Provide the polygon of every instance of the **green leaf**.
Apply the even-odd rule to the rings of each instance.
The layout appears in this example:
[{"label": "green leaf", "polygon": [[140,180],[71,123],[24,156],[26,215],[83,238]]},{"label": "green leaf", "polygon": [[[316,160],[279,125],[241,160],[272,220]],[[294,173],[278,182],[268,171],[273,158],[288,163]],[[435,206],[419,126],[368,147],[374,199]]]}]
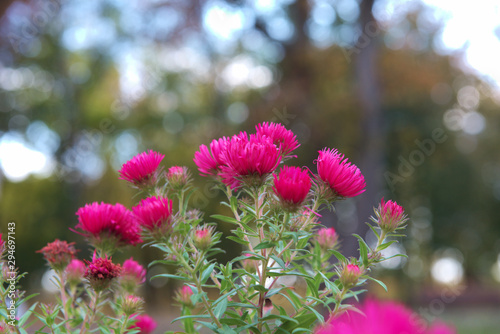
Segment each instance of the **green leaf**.
[{"label": "green leaf", "polygon": [[172,321],[172,323],[183,320],[184,319],[194,319],[199,318],[206,319],[211,318],[211,316],[207,314],[204,314],[200,315],[189,315],[183,316],[176,318]]},{"label": "green leaf", "polygon": [[275,246],[276,246],[276,244],[275,242],[265,241],[260,243],[255,247],[254,246],[254,250],[259,250],[264,249],[271,248]]},{"label": "green leaf", "polygon": [[356,234],[353,234],[357,239],[358,237],[360,255],[363,265],[366,266],[368,265],[368,250],[370,249],[362,237]]},{"label": "green leaf", "polygon": [[217,219],[224,222],[234,224],[239,225],[239,222],[235,218],[222,215],[218,214],[216,214],[209,216],[212,218]]},{"label": "green leaf", "polygon": [[367,278],[377,283],[381,286],[383,287],[386,292],[388,291],[387,286],[381,281],[374,278],[370,276],[367,276]]},{"label": "green leaf", "polygon": [[379,251],[383,250],[387,248],[394,243],[395,243],[399,242],[396,240],[393,240],[389,241],[381,245],[377,248],[377,251]]},{"label": "green leaf", "polygon": [[236,242],[243,245],[247,245],[250,243],[247,241],[234,236],[229,236],[225,238]]},{"label": "green leaf", "polygon": [[330,252],[340,261],[338,262],[344,263],[348,263],[348,261],[344,255],[343,255],[339,252],[335,250],[330,250]]},{"label": "green leaf", "polygon": [[214,269],[215,265],[215,263],[213,263],[209,265],[203,272],[200,279],[201,283],[201,284],[205,284],[208,279],[212,273]]},{"label": "green leaf", "polygon": [[151,279],[160,278],[160,277],[176,279],[181,280],[188,280],[187,278],[182,276],[170,274],[159,274],[152,277],[151,278]]},{"label": "green leaf", "polygon": [[227,308],[228,302],[227,296],[226,298],[225,298],[215,306],[214,311],[213,311],[216,318],[219,319],[223,316]]}]

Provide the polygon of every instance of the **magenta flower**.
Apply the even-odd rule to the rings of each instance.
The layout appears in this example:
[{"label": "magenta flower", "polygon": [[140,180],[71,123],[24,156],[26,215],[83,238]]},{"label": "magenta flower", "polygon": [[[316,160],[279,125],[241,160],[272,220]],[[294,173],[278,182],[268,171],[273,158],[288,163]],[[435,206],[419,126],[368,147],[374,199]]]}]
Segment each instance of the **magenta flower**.
[{"label": "magenta flower", "polygon": [[269,137],[263,136],[250,135],[250,139],[244,131],[240,134],[233,136],[227,144],[226,148],[221,155],[226,164],[221,166],[222,171],[221,175],[224,183],[233,188],[240,186],[243,181],[253,184],[260,185],[268,174],[274,171],[277,167],[281,160],[280,152]]},{"label": "magenta flower", "polygon": [[140,153],[124,164],[119,172],[120,176],[119,178],[130,182],[138,187],[151,186],[155,184],[157,178],[159,165],[164,158],[163,154],[150,150],[147,152]]},{"label": "magenta flower", "polygon": [[138,329],[140,330],[140,334],[150,334],[156,329],[157,325],[156,321],[151,317],[147,315],[143,314],[144,315],[139,315],[135,317],[135,321],[134,325],[130,326],[129,329]]},{"label": "magenta flower", "polygon": [[303,203],[307,196],[311,187],[311,180],[308,171],[297,167],[292,167],[284,166],[280,171],[279,176],[274,174],[274,183],[273,190],[280,200],[284,207],[293,210],[297,209]]},{"label": "magenta flower", "polygon": [[337,245],[338,239],[338,235],[333,227],[329,228],[322,228],[317,231],[316,240],[321,248],[321,249],[325,250],[334,249]]},{"label": "magenta flower", "polygon": [[146,271],[144,267],[131,258],[126,260],[125,260],[122,266],[122,271],[119,279],[120,283],[124,290],[129,293],[133,293],[137,287],[145,282],[146,276]]},{"label": "magenta flower", "polygon": [[85,263],[78,259],[74,259],[66,266],[65,270],[66,278],[70,285],[76,285],[81,282],[82,279],[86,271],[86,268]]},{"label": "magenta flower", "polygon": [[388,233],[392,232],[407,221],[407,217],[404,213],[404,209],[395,202],[390,200],[386,202],[382,198],[381,202],[378,207],[375,211],[376,218],[371,219],[378,224],[382,230]]},{"label": "magenta flower", "polygon": [[141,226],[142,226],[147,230],[151,232],[157,232],[161,235],[167,233],[172,227],[172,201],[164,197],[150,197],[140,201],[138,205],[132,208],[133,214]]},{"label": "magenta flower", "polygon": [[319,177],[333,190],[336,195],[343,197],[353,197],[365,192],[366,183],[364,178],[357,166],[348,162],[347,158],[344,159],[344,155],[339,153],[334,149],[328,149],[326,148],[319,152],[319,158],[316,160]]},{"label": "magenta flower", "polygon": [[210,145],[210,151],[206,145],[201,145],[199,151],[195,152],[193,160],[198,167],[200,175],[207,176],[217,176],[220,171],[220,167],[225,163],[221,155],[221,154],[226,148],[228,142],[228,138],[225,137],[212,141]]},{"label": "magenta flower", "polygon": [[362,305],[357,306],[361,312],[348,311],[335,318],[330,318],[325,326],[319,328],[313,333],[320,334],[401,334],[455,334],[455,330],[441,324],[428,330],[426,325],[426,321],[400,303],[389,301],[382,302],[371,299],[367,299]]},{"label": "magenta flower", "polygon": [[76,251],[74,247],[75,242],[69,243],[57,239],[53,242],[48,244],[40,250],[37,251],[37,253],[42,253],[45,259],[48,263],[50,267],[57,271],[62,271],[69,264],[76,254]]},{"label": "magenta flower", "polygon": [[95,247],[102,247],[107,244],[109,251],[109,247],[125,245],[135,245],[141,242],[140,234],[140,227],[135,220],[131,212],[122,205],[118,203],[114,205],[94,202],[86,205],[78,210],[76,214],[80,222],[74,227],[83,230],[83,235],[89,238]]},{"label": "magenta flower", "polygon": [[96,292],[100,292],[109,287],[113,279],[119,276],[122,270],[121,266],[112,262],[110,258],[98,258],[95,253],[93,257],[92,262],[86,261],[88,265],[84,276],[89,282],[89,283]]},{"label": "magenta flower", "polygon": [[287,130],[284,126],[278,123],[264,122],[256,126],[256,132],[258,136],[266,136],[270,138],[277,147],[279,147],[281,155],[284,157],[289,157],[288,155],[294,150],[300,146],[298,142],[296,137],[291,130]]}]

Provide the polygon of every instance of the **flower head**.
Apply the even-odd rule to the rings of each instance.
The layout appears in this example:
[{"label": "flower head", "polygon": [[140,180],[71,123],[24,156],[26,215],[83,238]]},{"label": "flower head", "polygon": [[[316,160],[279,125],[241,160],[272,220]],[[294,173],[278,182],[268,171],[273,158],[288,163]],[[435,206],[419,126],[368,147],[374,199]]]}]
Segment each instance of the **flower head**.
[{"label": "flower head", "polygon": [[120,301],[122,311],[128,316],[129,316],[140,311],[142,307],[144,304],[144,300],[141,298],[137,296],[133,295],[128,295],[123,298]]},{"label": "flower head", "polygon": [[278,123],[264,122],[256,126],[256,134],[260,136],[266,136],[270,138],[277,147],[279,147],[281,155],[284,157],[290,157],[289,154],[301,145],[298,142],[296,137],[291,130],[287,130],[284,126]]},{"label": "flower head", "polygon": [[141,200],[139,204],[132,208],[133,214],[140,225],[155,235],[161,236],[164,235],[170,231],[172,227],[172,201],[167,198],[157,196],[159,197],[151,197]]},{"label": "flower head", "polygon": [[221,154],[225,149],[229,138],[224,137],[212,141],[210,145],[210,151],[206,145],[201,145],[199,151],[195,152],[194,157],[194,162],[198,167],[200,175],[207,176],[217,176],[220,171],[220,167],[224,164]]},{"label": "flower head", "polygon": [[316,240],[320,247],[320,248],[324,250],[333,249],[337,246],[338,242],[338,235],[333,227],[329,228],[323,228],[319,229],[316,236]]},{"label": "flower head", "polygon": [[250,135],[250,139],[244,131],[240,134],[233,136],[227,144],[226,148],[221,154],[225,164],[221,166],[221,171],[222,181],[227,185],[236,188],[240,186],[242,182],[252,185],[261,185],[267,175],[276,169],[281,160],[280,152],[269,137],[263,136]]},{"label": "flower head", "polygon": [[86,268],[85,263],[78,259],[73,259],[66,267],[65,269],[66,279],[70,285],[76,286],[77,285],[81,282],[86,271]]},{"label": "flower head", "polygon": [[151,317],[147,315],[139,315],[134,318],[135,319],[135,323],[131,326],[130,325],[129,329],[138,329],[140,330],[139,334],[149,334],[153,332],[157,326],[157,324],[155,320]]},{"label": "flower head", "polygon": [[328,320],[327,325],[319,328],[313,333],[318,334],[403,334],[456,334],[454,330],[443,324],[439,324],[428,330],[424,319],[423,319],[400,303],[389,301],[382,302],[369,298],[362,304],[356,307],[362,312],[348,311],[335,318]]},{"label": "flower head", "polygon": [[121,274],[119,278],[120,284],[126,292],[133,293],[137,287],[145,282],[146,275],[146,271],[144,267],[131,258],[124,261],[122,268]]},{"label": "flower head", "polygon": [[349,263],[350,264],[345,264],[340,272],[339,277],[340,282],[346,287],[349,288],[356,284],[359,278],[363,273],[363,269],[358,266],[357,264]]},{"label": "flower head", "polygon": [[177,290],[175,299],[180,303],[185,306],[190,307],[194,307],[191,297],[194,294],[190,286],[186,285],[185,285],[183,286]]},{"label": "flower head", "polygon": [[213,227],[203,226],[198,228],[194,231],[193,240],[194,244],[198,249],[202,250],[206,250],[211,247],[212,242],[212,239]]},{"label": "flower head", "polygon": [[181,189],[190,182],[190,174],[187,167],[173,166],[168,169],[166,176],[170,186],[174,189]]},{"label": "flower head", "polygon": [[364,178],[357,166],[348,162],[347,158],[344,159],[344,155],[333,149],[326,149],[326,148],[319,152],[319,158],[316,160],[318,172],[320,179],[326,183],[337,196],[346,197],[353,197],[358,195],[365,191],[366,183]]},{"label": "flower head", "polygon": [[274,173],[274,184],[273,188],[274,192],[278,197],[284,208],[288,208],[294,210],[301,206],[309,192],[311,185],[311,180],[308,171],[297,167],[292,167],[284,166],[280,171],[279,176]]},{"label": "flower head", "polygon": [[138,187],[147,187],[155,184],[158,174],[158,168],[165,155],[149,150],[148,152],[144,152],[137,155],[123,165],[119,172],[120,176],[119,178],[130,182]]},{"label": "flower head", "polygon": [[111,258],[108,259],[107,256],[103,258],[97,257],[95,253],[93,257],[92,262],[86,261],[88,265],[84,276],[89,282],[89,283],[96,292],[100,292],[109,287],[114,279],[119,276],[122,270],[121,266],[118,264],[114,264],[111,260]]},{"label": "flower head", "polygon": [[73,245],[75,244],[74,242],[70,243],[57,239],[53,242],[48,244],[40,250],[37,251],[37,253],[42,253],[44,257],[48,263],[50,267],[57,271],[62,271],[70,262],[74,257],[76,255],[76,251]]},{"label": "flower head", "polygon": [[375,213],[376,217],[371,219],[378,224],[383,231],[388,232],[392,232],[407,221],[407,217],[404,213],[404,209],[395,202],[390,200],[386,202],[382,199],[377,209],[375,209]]},{"label": "flower head", "polygon": [[103,248],[104,250],[111,251],[117,246],[130,245],[135,245],[141,242],[140,234],[140,227],[129,210],[122,205],[118,203],[114,205],[94,202],[86,205],[78,210],[76,214],[80,222],[74,227],[81,229],[84,236],[88,237],[95,247]]}]

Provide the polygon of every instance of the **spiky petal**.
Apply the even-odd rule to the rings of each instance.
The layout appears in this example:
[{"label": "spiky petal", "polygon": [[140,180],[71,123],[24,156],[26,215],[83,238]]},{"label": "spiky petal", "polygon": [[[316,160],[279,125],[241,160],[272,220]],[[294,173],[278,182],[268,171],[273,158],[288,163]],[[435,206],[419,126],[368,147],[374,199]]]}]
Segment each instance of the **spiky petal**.
[{"label": "spiky petal", "polygon": [[311,187],[311,180],[309,174],[309,172],[298,167],[283,166],[278,175],[274,174],[274,183],[273,190],[280,200],[282,206],[286,209],[294,210],[301,206],[308,194]]},{"label": "spiky petal", "polygon": [[138,187],[145,187],[154,185],[156,181],[159,172],[158,168],[165,155],[154,151],[150,150],[148,152],[144,152],[137,155],[123,165],[119,172],[120,176],[119,178],[130,182]]}]

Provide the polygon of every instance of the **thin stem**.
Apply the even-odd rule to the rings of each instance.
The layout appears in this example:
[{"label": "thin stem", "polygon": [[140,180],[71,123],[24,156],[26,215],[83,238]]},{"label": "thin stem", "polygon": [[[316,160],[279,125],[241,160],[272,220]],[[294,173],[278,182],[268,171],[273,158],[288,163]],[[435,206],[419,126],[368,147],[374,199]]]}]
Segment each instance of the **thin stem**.
[{"label": "thin stem", "polygon": [[95,292],[93,300],[92,299],[90,318],[88,313],[87,312],[81,328],[80,334],[85,334],[87,331],[86,325],[87,321],[90,325],[92,323],[96,313],[97,313],[97,307],[99,300],[101,292],[99,291],[100,292]]},{"label": "thin stem", "polygon": [[68,312],[67,301],[67,296],[65,286],[64,272],[62,271],[58,271],[60,285],[61,299],[62,304],[63,308],[63,312],[65,321],[65,327],[68,333],[71,333],[71,330],[69,324]]}]

